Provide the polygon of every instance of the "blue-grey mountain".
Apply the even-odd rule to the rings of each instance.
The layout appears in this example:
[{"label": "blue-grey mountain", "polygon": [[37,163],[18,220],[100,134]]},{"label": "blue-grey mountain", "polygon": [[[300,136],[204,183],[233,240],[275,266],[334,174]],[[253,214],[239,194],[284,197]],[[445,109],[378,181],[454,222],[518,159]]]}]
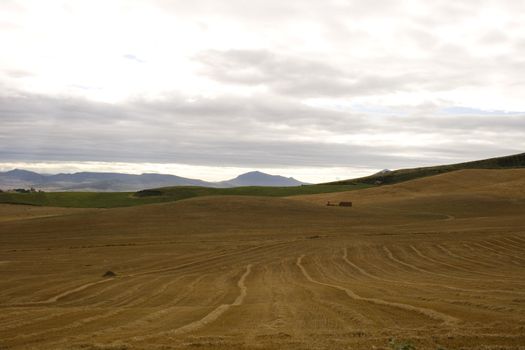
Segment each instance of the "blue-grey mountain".
[{"label": "blue-grey mountain", "polygon": [[256,171],[240,175],[234,179],[218,182],[210,182],[166,174],[145,173],[140,175],[104,172],[80,172],[71,174],[63,173],[51,175],[18,169],[0,173],[0,189],[28,188],[32,187],[38,190],[53,191],[136,191],[147,188],[174,186],[197,186],[222,188],[244,186],[299,186],[305,183],[292,178],[275,175],[271,175]]}]

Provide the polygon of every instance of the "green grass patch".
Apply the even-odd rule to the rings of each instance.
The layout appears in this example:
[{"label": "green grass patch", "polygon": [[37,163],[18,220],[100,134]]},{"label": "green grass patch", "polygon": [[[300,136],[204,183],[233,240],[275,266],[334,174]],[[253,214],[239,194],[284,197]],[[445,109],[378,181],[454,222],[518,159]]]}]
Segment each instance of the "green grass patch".
[{"label": "green grass patch", "polygon": [[104,208],[121,207],[174,201],[196,197],[209,196],[234,195],[276,197],[348,191],[366,188],[372,186],[367,184],[325,185],[312,185],[292,187],[264,187],[258,186],[227,188],[214,188],[186,186],[169,187],[135,192],[64,192],[10,193],[6,192],[0,193],[0,203],[19,204],[42,206],[88,208]]},{"label": "green grass patch", "polygon": [[147,198],[137,198],[133,196],[133,192],[54,192],[32,193],[12,193],[4,192],[0,194],[0,203],[19,204],[23,204],[39,206],[72,207],[95,208],[93,207],[104,208],[118,207],[125,206],[129,206],[159,202],[159,199]]}]

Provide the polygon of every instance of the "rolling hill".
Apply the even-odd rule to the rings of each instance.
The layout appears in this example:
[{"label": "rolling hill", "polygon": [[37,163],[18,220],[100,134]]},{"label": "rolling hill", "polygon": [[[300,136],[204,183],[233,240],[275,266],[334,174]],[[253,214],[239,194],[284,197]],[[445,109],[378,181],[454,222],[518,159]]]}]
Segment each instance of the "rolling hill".
[{"label": "rolling hill", "polygon": [[498,215],[502,217],[506,215],[515,215],[524,212],[525,204],[525,169],[465,169],[416,179],[387,186],[378,186],[356,191],[349,191],[288,197],[292,199],[325,205],[328,201],[332,202],[349,201],[353,202],[354,208],[358,207],[375,208],[380,213],[400,212],[423,213],[439,213],[446,217],[452,215],[460,217],[467,215],[482,215],[491,216]]},{"label": "rolling hill", "polygon": [[430,176],[458,170],[469,169],[498,169],[521,168],[525,168],[525,153],[493,158],[475,161],[446,165],[435,166],[395,170],[391,171],[385,169],[378,173],[364,177],[352,179],[333,182],[329,183],[336,185],[357,183],[376,184],[393,184],[418,178]]}]

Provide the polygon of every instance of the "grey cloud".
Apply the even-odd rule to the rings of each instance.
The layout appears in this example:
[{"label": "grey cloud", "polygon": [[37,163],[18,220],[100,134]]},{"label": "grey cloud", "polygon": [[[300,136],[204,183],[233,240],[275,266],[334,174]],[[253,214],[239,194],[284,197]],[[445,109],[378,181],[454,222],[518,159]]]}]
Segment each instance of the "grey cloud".
[{"label": "grey cloud", "polygon": [[[298,98],[335,97],[345,98],[378,94],[389,94],[398,92],[425,91],[441,91],[466,87],[478,87],[490,83],[491,76],[496,73],[507,77],[509,84],[523,84],[522,80],[515,74],[515,70],[523,65],[523,61],[519,56],[487,58],[481,61],[471,56],[464,48],[447,44],[436,44],[432,51],[433,55],[426,59],[405,59],[401,61],[391,58],[378,58],[354,65],[350,63],[342,67],[338,64],[329,60],[321,61],[275,53],[267,50],[229,50],[225,51],[211,50],[203,52],[194,58],[202,65],[201,74],[222,83],[252,86],[263,86],[278,95],[285,95]],[[476,65],[471,63],[476,59]]]},{"label": "grey cloud", "polygon": [[357,114],[347,115],[336,112],[331,112],[310,107],[298,101],[270,94],[259,94],[252,98],[246,98],[230,96],[224,96],[220,98],[199,98],[189,101],[181,95],[166,96],[163,100],[155,101],[136,100],[131,102],[128,107],[152,122],[161,119],[166,123],[182,123],[186,125],[203,124],[211,125],[216,130],[216,123],[225,128],[231,125],[232,131],[236,130],[235,126],[243,127],[252,126],[260,131],[263,124],[272,125],[278,124],[291,127],[318,127],[340,129],[342,123],[353,129],[367,126],[364,115]]},{"label": "grey cloud", "polygon": [[[193,4],[166,6],[173,11],[182,9],[188,13],[196,13],[196,8],[209,6],[218,12],[221,18],[234,18],[255,33],[272,32],[273,28],[260,24],[267,21],[284,30],[296,20],[314,23],[322,40],[335,50],[335,54],[328,49],[326,53],[318,52],[289,54],[294,50],[281,49],[204,51],[194,59],[203,65],[202,74],[221,83],[264,86],[275,93],[298,97],[351,97],[400,92],[427,91],[431,92],[494,84],[492,77],[496,74],[505,76],[506,80],[495,83],[504,87],[524,84],[514,71],[523,65],[524,44],[516,37],[519,33],[510,22],[501,27],[486,23],[475,33],[468,32],[469,22],[493,6],[505,8],[513,13],[517,19],[525,14],[523,3],[519,1],[503,1],[481,0],[474,7],[471,1],[438,1],[425,3],[423,13],[410,11],[409,4],[392,1],[371,2],[367,1],[293,1],[280,3],[278,8],[272,7],[273,2],[263,1],[254,1],[247,5],[237,1],[225,3],[200,0]],[[386,22],[398,20],[392,47],[366,32],[366,27],[360,27],[360,21],[375,18],[378,22],[383,18]],[[481,45],[487,49],[496,43],[514,51],[507,55],[487,54],[485,58],[473,53],[469,49]],[[442,30],[449,31],[455,26],[462,43],[450,44],[458,40],[440,39],[439,34]],[[406,58],[404,46],[422,49],[418,58]],[[249,15],[253,11],[258,13],[258,18],[253,24]],[[359,53],[363,49],[371,49],[364,59]],[[289,22],[280,23],[281,17],[288,17]],[[309,33],[298,39],[307,42]]]},{"label": "grey cloud", "polygon": [[[392,168],[421,165],[438,161],[465,160],[519,152],[525,145],[525,118],[519,115],[487,116],[425,116],[416,111],[409,117],[384,116],[371,118],[359,113],[333,112],[310,107],[287,99],[258,96],[250,98],[238,98],[198,99],[188,103],[182,96],[172,96],[161,102],[157,101],[136,100],[124,105],[115,105],[75,99],[52,98],[20,93],[17,97],[0,100],[0,141],[2,145],[0,152],[0,161],[29,161],[42,160],[152,162],[180,163],[197,165],[266,167],[309,166],[325,167],[338,166]],[[390,133],[402,133],[405,137],[425,135],[445,135],[438,145],[405,146],[394,142],[377,144],[356,141],[364,134],[379,137]],[[349,139],[351,143],[343,144],[334,139],[342,136]],[[503,132],[506,136],[505,141],[498,138]],[[421,111],[432,110],[425,105]]]},{"label": "grey cloud", "polygon": [[329,64],[303,58],[289,57],[276,54],[263,50],[236,50],[222,51],[212,50],[201,53],[196,59],[205,66],[202,73],[221,82],[249,85],[258,84],[268,86],[277,93],[299,97],[342,96],[356,96],[377,93],[393,92],[409,88],[413,81],[421,80],[416,74],[407,73],[391,75],[378,75],[364,72],[354,69],[348,71]]},{"label": "grey cloud", "polygon": [[269,83],[280,80],[295,79],[300,79],[307,71],[313,76],[331,78],[335,77],[342,72],[326,64],[305,59],[296,59],[280,56],[267,50],[233,50],[225,51],[211,50],[202,53],[195,58],[205,65],[204,73],[209,75],[219,80],[230,82],[248,84],[255,84]]},{"label": "grey cloud", "polygon": [[456,143],[462,142],[466,139],[476,142],[485,142],[492,143],[495,148],[504,147],[498,135],[505,134],[507,147],[514,148],[517,152],[521,149],[525,148],[525,142],[521,138],[525,136],[525,115],[517,116],[501,115],[485,116],[473,116],[458,115],[452,116],[435,115],[431,116],[416,116],[392,118],[384,121],[385,125],[400,131],[415,135],[435,135],[439,137],[439,141],[451,140]]}]

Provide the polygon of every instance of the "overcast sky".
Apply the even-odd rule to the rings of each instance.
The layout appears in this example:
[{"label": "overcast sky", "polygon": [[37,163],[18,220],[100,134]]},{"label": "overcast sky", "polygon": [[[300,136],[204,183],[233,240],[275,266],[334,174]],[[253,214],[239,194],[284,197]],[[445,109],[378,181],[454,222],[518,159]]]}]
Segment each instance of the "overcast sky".
[{"label": "overcast sky", "polygon": [[356,177],[385,168],[391,169],[465,161],[524,152],[525,142],[525,1],[443,0],[428,1],[378,0],[161,0],[19,1],[1,0],[0,11],[0,170],[18,167],[49,172],[82,170],[169,173],[208,180],[221,180],[254,169],[315,182]]}]

